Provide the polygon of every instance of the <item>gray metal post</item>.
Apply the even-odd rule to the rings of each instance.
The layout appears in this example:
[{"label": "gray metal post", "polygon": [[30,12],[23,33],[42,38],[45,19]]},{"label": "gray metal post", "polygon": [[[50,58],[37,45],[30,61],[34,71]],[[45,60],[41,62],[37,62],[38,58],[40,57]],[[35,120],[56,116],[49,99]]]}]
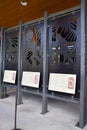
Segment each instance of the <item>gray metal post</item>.
[{"label": "gray metal post", "polygon": [[48,30],[47,17],[48,13],[46,12],[45,11],[44,20],[44,38],[43,51],[43,89],[42,102],[42,114],[45,114],[47,111],[47,99],[46,95],[47,91],[48,79]]},{"label": "gray metal post", "polygon": [[81,0],[81,64],[80,64],[81,66],[80,75],[81,73],[80,78],[81,76],[80,81],[80,108],[79,123],[79,127],[82,128],[86,125],[87,121],[87,0]]},{"label": "gray metal post", "polygon": [[1,30],[1,34],[0,38],[1,36],[0,49],[0,98],[2,98],[4,93],[3,90],[4,92],[2,84],[2,80],[3,74],[2,75],[3,71],[2,73],[3,69],[3,31],[4,31],[2,27]]},{"label": "gray metal post", "polygon": [[22,36],[22,22],[20,22],[19,31],[19,36],[18,49],[18,104],[21,104],[22,102],[22,96],[21,87],[21,83],[22,69],[22,57],[21,50]]},{"label": "gray metal post", "polygon": [[[6,51],[6,39],[5,28],[3,31],[2,37],[3,37],[2,48],[2,79],[3,77],[4,75],[5,65]],[[2,80],[2,84],[3,98],[4,98],[8,96],[7,92],[7,88],[3,86],[5,85],[4,84],[3,79]]]}]

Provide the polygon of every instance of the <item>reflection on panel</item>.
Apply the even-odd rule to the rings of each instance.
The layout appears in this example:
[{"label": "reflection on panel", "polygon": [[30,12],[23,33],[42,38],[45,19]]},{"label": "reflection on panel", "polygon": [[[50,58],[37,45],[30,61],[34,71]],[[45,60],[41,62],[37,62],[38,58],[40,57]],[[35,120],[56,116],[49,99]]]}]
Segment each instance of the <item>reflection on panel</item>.
[{"label": "reflection on panel", "polygon": [[18,59],[18,31],[14,31],[14,30],[10,32],[5,32],[5,69],[16,69],[17,71]]},{"label": "reflection on panel", "polygon": [[42,65],[41,61],[41,57],[42,53],[41,55],[42,50],[43,36],[43,24],[35,24],[37,25],[26,26],[24,27],[23,36],[22,42],[23,42],[22,54],[23,58],[23,70],[27,70],[28,72],[28,70],[33,71],[40,71],[41,69],[41,63]]},{"label": "reflection on panel", "polygon": [[[79,35],[79,33],[77,33],[78,20],[80,12],[79,14],[79,12],[77,13],[68,15],[58,18],[54,18],[56,19],[49,20],[49,56],[50,54],[49,63],[49,71],[54,72],[64,72],[68,73],[70,72],[74,72],[75,65],[77,64],[76,57],[76,51],[78,51],[77,42],[77,38]],[[80,26],[79,28],[78,27],[80,33]]]}]

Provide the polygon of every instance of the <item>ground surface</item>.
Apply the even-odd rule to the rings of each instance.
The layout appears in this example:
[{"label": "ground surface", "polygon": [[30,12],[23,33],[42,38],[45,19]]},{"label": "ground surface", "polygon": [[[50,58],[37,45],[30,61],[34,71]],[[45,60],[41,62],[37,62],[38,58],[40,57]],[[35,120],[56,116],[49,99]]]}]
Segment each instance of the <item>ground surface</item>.
[{"label": "ground surface", "polygon": [[[23,130],[81,130],[81,129],[75,126],[79,119],[79,105],[77,104],[70,103],[57,100],[48,100],[48,108],[49,112],[48,113],[44,115],[40,114],[41,112],[42,106],[41,97],[32,95],[23,95],[23,104],[18,106],[17,126],[17,128],[21,128]],[[14,104],[15,100],[14,96],[9,96],[9,97],[4,99],[0,99],[0,130],[10,130],[14,128]],[[87,126],[83,129],[83,130],[87,130]]]}]

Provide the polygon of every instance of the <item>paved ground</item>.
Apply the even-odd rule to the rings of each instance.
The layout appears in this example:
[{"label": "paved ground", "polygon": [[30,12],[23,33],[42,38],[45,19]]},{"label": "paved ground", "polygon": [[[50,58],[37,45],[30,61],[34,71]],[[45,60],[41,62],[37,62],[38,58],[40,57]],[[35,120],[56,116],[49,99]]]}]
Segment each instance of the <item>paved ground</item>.
[{"label": "paved ground", "polygon": [[[78,121],[79,115],[79,108],[78,104],[75,104],[61,101],[55,100],[49,100],[48,107],[49,112],[48,113],[44,115],[40,114],[41,112],[42,103],[41,102],[41,97],[32,95],[28,95],[30,96],[23,96],[23,104],[18,106],[18,112],[17,123],[17,127],[22,129],[23,130],[81,130],[81,129],[75,126],[75,125]],[[15,100],[14,96],[11,96],[5,99],[0,99],[0,130],[10,130],[14,128],[14,104]],[[83,130],[87,130],[87,126],[86,126]]]}]

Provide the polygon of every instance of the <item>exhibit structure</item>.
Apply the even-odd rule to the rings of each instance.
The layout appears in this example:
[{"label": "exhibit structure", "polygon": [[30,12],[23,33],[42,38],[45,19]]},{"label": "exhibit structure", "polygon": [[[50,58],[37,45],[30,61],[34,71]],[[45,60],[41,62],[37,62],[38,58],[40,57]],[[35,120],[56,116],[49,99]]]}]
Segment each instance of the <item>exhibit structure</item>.
[{"label": "exhibit structure", "polygon": [[[45,114],[48,110],[47,103],[48,105],[47,98],[51,98],[66,101],[80,104],[79,118],[79,122],[77,125],[81,128],[82,128],[86,125],[87,121],[87,98],[86,75],[86,63],[87,59],[86,55],[87,51],[86,46],[87,23],[86,12],[87,4],[86,0],[82,0],[84,1],[81,1],[81,7],[76,7],[51,15],[50,15],[46,12],[44,13],[44,17],[33,21],[28,23],[22,24],[24,23],[20,22],[20,25],[11,29],[6,30],[2,31],[1,46],[1,61],[0,66],[3,71],[0,70],[1,71],[0,78],[2,78],[5,69],[15,69],[17,72],[17,81],[16,81],[18,85],[18,99],[19,105],[22,101],[22,94],[20,93],[29,93],[39,95],[43,96],[42,97],[42,114]],[[22,73],[25,75],[24,71],[34,73],[36,72],[40,74],[39,85],[38,87],[31,87],[34,85],[26,85],[25,82],[27,78],[22,78]],[[3,83],[1,79],[1,90],[3,94]],[[63,80],[63,76],[65,76],[64,78]],[[29,84],[28,81],[27,84]],[[65,88],[68,87],[68,89]],[[8,48],[7,50],[5,49]],[[63,88],[60,87],[65,87]]]}]

